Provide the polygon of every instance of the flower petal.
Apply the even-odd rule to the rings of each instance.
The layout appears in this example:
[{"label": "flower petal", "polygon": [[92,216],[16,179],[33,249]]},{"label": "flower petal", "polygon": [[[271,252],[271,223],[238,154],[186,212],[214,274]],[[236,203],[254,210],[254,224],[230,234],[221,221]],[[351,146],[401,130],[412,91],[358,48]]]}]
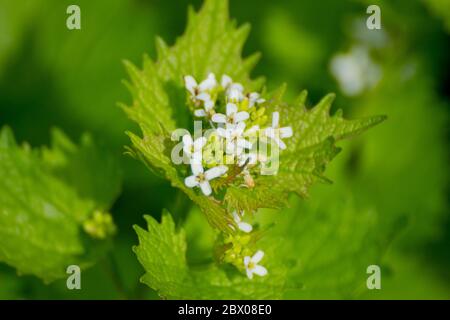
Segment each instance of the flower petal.
[{"label": "flower petal", "polygon": [[211,99],[211,98],[209,94],[204,92],[201,93],[196,96],[197,101],[198,100],[200,100],[205,102],[205,103],[212,100]]},{"label": "flower petal", "polygon": [[244,88],[242,84],[240,83],[232,83],[232,86],[231,84],[230,89],[238,91],[242,93],[244,90]]},{"label": "flower petal", "polygon": [[233,88],[232,89],[231,88],[227,94],[228,98],[232,101],[237,101],[241,102],[244,97],[243,93],[240,90]]},{"label": "flower petal", "polygon": [[238,139],[237,142],[238,149],[239,148],[251,149],[252,147],[252,143],[244,139]]},{"label": "flower petal", "polygon": [[218,113],[217,113],[213,115],[211,119],[212,119],[213,122],[220,123],[226,123],[227,119],[225,115]]},{"label": "flower petal", "polygon": [[199,87],[200,91],[204,91],[211,90],[217,85],[217,82],[214,74],[213,73],[209,73],[207,79],[206,79],[200,83]]},{"label": "flower petal", "polygon": [[244,259],[244,264],[246,268],[249,264],[251,260],[251,257],[249,256],[245,256]]},{"label": "flower petal", "polygon": [[253,255],[252,259],[251,257],[252,262],[256,264],[260,262],[264,256],[264,252],[261,250],[259,250]]},{"label": "flower petal", "polygon": [[190,147],[193,143],[192,137],[188,134],[187,134],[182,137],[183,145],[183,146]]},{"label": "flower petal", "polygon": [[292,137],[293,133],[293,131],[291,127],[282,127],[284,128],[280,128],[280,137],[283,138],[287,138]]},{"label": "flower petal", "polygon": [[238,225],[240,221],[241,223],[241,218],[237,213],[237,211],[233,211],[232,213],[234,221],[235,221]]},{"label": "flower petal", "polygon": [[197,117],[205,117],[207,114],[205,110],[201,109],[198,109],[194,111],[194,115]]},{"label": "flower petal", "polygon": [[191,157],[190,161],[191,165],[201,166],[202,160],[202,156],[203,156],[201,151],[195,151],[192,155],[191,153]]},{"label": "flower petal", "polygon": [[218,128],[217,127],[216,132],[220,137],[227,138],[228,136],[229,135],[227,130],[223,128]]},{"label": "flower petal", "polygon": [[232,81],[231,77],[227,76],[229,75],[224,74],[221,79],[221,85],[224,89],[228,87],[230,84],[231,86]]},{"label": "flower petal", "polygon": [[274,129],[271,127],[264,129],[264,135],[272,139],[276,138],[275,137],[275,129]]},{"label": "flower petal", "polygon": [[287,148],[286,144],[279,138],[275,138],[277,139],[274,139],[277,144],[278,144],[279,148],[283,150]]},{"label": "flower petal", "polygon": [[243,133],[245,129],[246,125],[244,122],[239,122],[234,129],[234,132],[237,136],[241,136]]},{"label": "flower petal", "polygon": [[256,135],[256,133],[260,130],[259,125],[255,125],[253,126],[245,132],[246,137],[247,136]]},{"label": "flower petal", "polygon": [[258,265],[257,265],[253,268],[252,272],[260,276],[264,276],[267,275],[268,272],[266,268],[262,266]]},{"label": "flower petal", "polygon": [[211,111],[209,110],[213,109],[214,105],[214,101],[210,100],[206,100],[208,101],[204,101],[204,109],[207,111]]},{"label": "flower petal", "polygon": [[195,87],[197,86],[197,82],[196,81],[192,76],[188,75],[189,76],[185,76],[184,79],[186,89],[192,93],[194,96],[195,92]]},{"label": "flower petal", "polygon": [[272,128],[277,128],[279,124],[279,112],[273,112],[272,115]]},{"label": "flower petal", "polygon": [[226,113],[228,117],[236,113],[237,112],[237,108],[236,104],[232,103],[228,103],[226,106]]},{"label": "flower petal", "polygon": [[194,142],[194,150],[196,151],[200,151],[205,145],[207,141],[205,137],[201,137],[197,138]]},{"label": "flower petal", "polygon": [[208,181],[203,181],[201,182],[200,183],[200,187],[204,195],[209,196],[212,192],[211,186],[210,185]]},{"label": "flower petal", "polygon": [[239,229],[244,232],[246,233],[250,233],[252,230],[253,229],[251,224],[244,222],[239,222],[238,225]]},{"label": "flower petal", "polygon": [[197,176],[202,173],[204,172],[204,170],[201,164],[196,163],[192,163],[191,166],[192,173],[196,176]]},{"label": "flower petal", "polygon": [[236,113],[235,118],[234,116],[234,120],[235,124],[237,122],[241,122],[246,120],[250,117],[249,116],[248,112],[243,111],[241,112]]},{"label": "flower petal", "polygon": [[251,279],[253,278],[253,271],[249,269],[247,269],[246,272],[248,278]]},{"label": "flower petal", "polygon": [[184,179],[186,180],[184,181],[186,186],[190,188],[192,188],[196,186],[198,186],[198,182],[196,178],[196,176],[190,176]]},{"label": "flower petal", "polygon": [[210,169],[205,172],[205,176],[206,180],[211,180],[220,176],[227,172],[228,168],[227,166],[223,165],[219,166],[217,166]]}]

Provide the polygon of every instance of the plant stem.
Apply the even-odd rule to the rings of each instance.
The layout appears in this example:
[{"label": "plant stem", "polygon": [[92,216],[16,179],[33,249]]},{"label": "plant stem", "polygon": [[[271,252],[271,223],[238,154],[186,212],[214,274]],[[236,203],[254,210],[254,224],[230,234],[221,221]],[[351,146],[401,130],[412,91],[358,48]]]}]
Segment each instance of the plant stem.
[{"label": "plant stem", "polygon": [[119,294],[119,298],[122,299],[128,299],[129,296],[126,288],[125,287],[119,271],[118,266],[114,257],[112,253],[110,252],[104,260],[104,268],[110,277],[114,286]]}]

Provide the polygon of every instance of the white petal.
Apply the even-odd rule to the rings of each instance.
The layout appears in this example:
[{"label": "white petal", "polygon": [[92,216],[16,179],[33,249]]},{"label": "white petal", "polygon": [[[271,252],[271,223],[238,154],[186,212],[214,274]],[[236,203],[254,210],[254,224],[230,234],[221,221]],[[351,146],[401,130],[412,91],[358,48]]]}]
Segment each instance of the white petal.
[{"label": "white petal", "polygon": [[235,221],[238,225],[240,221],[241,223],[241,219],[240,216],[236,213],[238,212],[234,211],[232,213],[234,221]]},{"label": "white petal", "polygon": [[230,89],[238,91],[242,93],[244,90],[244,88],[242,84],[240,83],[233,83],[230,88]]},{"label": "white petal", "polygon": [[194,111],[194,115],[197,117],[205,117],[207,114],[205,110],[201,109],[198,109]]},{"label": "white petal", "polygon": [[264,276],[268,273],[266,268],[262,266],[258,265],[257,265],[253,268],[252,272],[260,276]]},{"label": "white petal", "polygon": [[244,139],[238,139],[237,142],[237,146],[240,148],[251,149],[253,144],[248,141]]},{"label": "white petal", "polygon": [[185,146],[190,147],[193,143],[192,137],[188,134],[187,134],[185,135],[184,135],[182,139],[184,147]]},{"label": "white petal", "polygon": [[230,89],[228,93],[228,98],[233,101],[242,101],[243,97],[244,97],[242,91],[241,91],[237,89]]},{"label": "white petal", "polygon": [[257,100],[260,96],[260,94],[256,92],[252,92],[251,94],[250,92],[249,98],[252,100]]},{"label": "white petal", "polygon": [[283,150],[287,148],[286,144],[281,140],[281,139],[278,138],[274,139],[277,144],[278,144],[279,148]]},{"label": "white petal", "polygon": [[217,128],[216,130],[217,134],[221,137],[226,138],[228,137],[228,130],[227,130],[223,128]]},{"label": "white petal", "polygon": [[234,130],[235,134],[239,136],[241,136],[243,133],[245,129],[246,125],[244,122],[239,122],[236,126]]},{"label": "white petal", "polygon": [[275,129],[274,129],[270,127],[268,128],[266,128],[264,132],[266,136],[270,138],[275,139]]},{"label": "white petal", "polygon": [[251,260],[251,257],[247,256],[245,256],[244,259],[244,264],[246,268],[249,264]]},{"label": "white petal", "polygon": [[279,123],[279,112],[273,112],[272,115],[272,126],[273,128],[277,128]]},{"label": "white petal", "polygon": [[282,127],[284,128],[280,128],[280,137],[283,138],[287,138],[292,137],[293,133],[293,131],[291,127]]},{"label": "white petal", "polygon": [[227,118],[226,117],[225,115],[218,113],[217,113],[212,116],[212,121],[218,123],[226,123]]},{"label": "white petal", "polygon": [[200,83],[199,87],[201,91],[204,91],[211,90],[216,86],[217,82],[214,74],[213,73],[209,73],[208,78],[203,81]]},{"label": "white petal", "polygon": [[203,101],[206,103],[206,102],[211,101],[211,98],[209,94],[204,92],[199,94],[196,97],[196,99]]},{"label": "white petal", "polygon": [[210,185],[208,181],[203,181],[201,182],[200,183],[200,187],[204,195],[209,196],[212,192],[211,186]]},{"label": "white petal", "polygon": [[248,223],[244,222],[238,222],[238,225],[239,229],[246,233],[248,233],[252,231],[252,225]]},{"label": "white petal", "polygon": [[207,141],[205,137],[199,137],[201,138],[197,138],[194,142],[194,150],[196,151],[200,151],[205,145]]},{"label": "white petal", "polygon": [[264,256],[264,252],[261,250],[259,250],[253,255],[252,259],[251,257],[252,262],[256,264],[260,262]]},{"label": "white petal", "polygon": [[196,163],[192,163],[194,164],[191,164],[191,168],[192,172],[195,176],[198,176],[199,174],[204,172],[204,170],[201,164]]},{"label": "white petal", "polygon": [[205,172],[205,177],[207,180],[211,180],[220,176],[227,172],[228,168],[227,166],[223,165],[219,166],[217,166],[210,169]]},{"label": "white petal", "polygon": [[208,101],[204,101],[204,108],[206,111],[210,111],[214,106],[214,101],[210,100],[206,100]]},{"label": "white petal", "polygon": [[255,125],[253,126],[244,133],[247,135],[252,135],[258,132],[259,130],[259,125]]},{"label": "white petal", "polygon": [[197,83],[195,79],[191,76],[189,75],[184,77],[185,85],[186,89],[189,91],[193,94],[194,94],[194,90],[197,85]]},{"label": "white petal", "polygon": [[194,187],[198,185],[198,180],[197,182],[196,176],[190,176],[186,178],[185,179],[185,185],[190,188]]},{"label": "white petal", "polygon": [[230,78],[229,76],[224,74],[221,79],[221,85],[223,88],[227,88],[232,82],[231,76]]},{"label": "white petal", "polygon": [[243,112],[239,112],[235,115],[234,120],[234,122],[239,122],[247,120],[249,117],[249,116],[248,112],[242,111]]},{"label": "white petal", "polygon": [[190,160],[191,166],[193,165],[200,166],[201,168],[202,158],[202,152],[200,151],[196,151],[191,155],[191,159]]},{"label": "white petal", "polygon": [[226,112],[227,116],[230,116],[236,113],[237,112],[237,108],[236,104],[232,103],[228,103],[226,107]]},{"label": "white petal", "polygon": [[250,280],[251,279],[253,278],[253,271],[249,269],[246,270],[247,276]]}]

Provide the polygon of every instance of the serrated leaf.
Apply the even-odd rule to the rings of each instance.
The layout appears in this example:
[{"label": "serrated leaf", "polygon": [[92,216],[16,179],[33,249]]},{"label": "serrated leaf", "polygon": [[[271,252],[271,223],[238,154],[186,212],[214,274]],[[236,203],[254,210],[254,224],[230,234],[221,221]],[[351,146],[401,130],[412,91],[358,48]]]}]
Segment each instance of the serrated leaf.
[{"label": "serrated leaf", "polygon": [[314,189],[314,195],[307,201],[296,200],[290,209],[285,209],[282,213],[275,216],[269,213],[261,217],[260,222],[263,226],[276,224],[267,233],[261,242],[261,246],[269,246],[276,242],[276,249],[272,258],[281,260],[284,264],[289,265],[286,282],[286,289],[283,298],[292,299],[351,299],[358,298],[361,293],[367,290],[366,283],[368,275],[365,271],[369,265],[382,265],[382,256],[395,235],[404,227],[404,220],[398,220],[394,223],[389,225],[383,225],[379,223],[380,216],[373,208],[357,205],[352,195],[339,189],[332,192],[325,188]]},{"label": "serrated leaf", "polygon": [[141,281],[158,292],[161,297],[172,299],[266,299],[281,298],[284,274],[274,273],[271,278],[250,280],[236,270],[223,268],[213,264],[208,264],[201,266],[188,266],[186,259],[187,247],[184,230],[175,230],[175,225],[171,216],[168,212],[164,212],[160,223],[150,216],[145,216],[148,231],[135,226],[139,241],[139,245],[134,247],[134,251],[146,272]]},{"label": "serrated leaf", "polygon": [[[68,265],[77,264],[83,268],[93,264],[97,260],[108,245],[108,241],[93,241],[81,228],[82,223],[98,208],[102,205],[101,198],[98,203],[94,199],[82,198],[77,192],[77,188],[67,184],[67,180],[61,179],[49,170],[48,163],[42,159],[42,154],[37,150],[33,150],[26,144],[22,147],[17,146],[10,130],[6,128],[0,132],[0,197],[0,260],[16,268],[19,274],[32,274],[41,278],[47,282],[66,276],[65,272]],[[63,155],[64,153],[55,150],[55,154]],[[101,173],[102,167],[96,168]]]},{"label": "serrated leaf", "polygon": [[169,156],[170,151],[164,146],[164,142],[169,140],[169,133],[176,128],[180,121],[176,121],[178,115],[183,112],[184,100],[176,99],[177,93],[185,91],[183,84],[183,76],[189,74],[199,79],[206,76],[208,72],[213,72],[219,75],[227,74],[250,88],[261,87],[262,79],[251,81],[249,73],[256,63],[259,55],[253,55],[245,59],[241,59],[242,48],[249,31],[248,25],[237,28],[234,22],[229,21],[228,14],[228,2],[220,0],[207,0],[199,13],[189,12],[188,24],[185,34],[177,40],[173,47],[168,47],[160,37],[156,40],[158,59],[155,63],[149,57],[145,56],[142,71],[127,61],[126,66],[132,82],[127,85],[133,97],[133,106],[122,106],[131,119],[138,123],[144,138],[129,133],[133,144],[132,154],[171,181],[172,185],[181,189],[195,202],[199,205],[212,225],[224,231],[229,229],[229,225],[233,222],[222,207],[212,199],[199,195],[193,190],[186,188]]},{"label": "serrated leaf", "polygon": [[119,166],[114,157],[110,154],[101,146],[95,143],[89,134],[84,134],[81,138],[79,146],[72,142],[61,130],[53,129],[51,133],[52,143],[50,148],[43,148],[42,156],[44,162],[52,173],[67,184],[76,189],[77,193],[83,198],[90,199],[96,202],[100,209],[109,209],[120,192],[121,184],[121,175]]},{"label": "serrated leaf", "polygon": [[247,189],[228,188],[225,197],[228,207],[253,212],[260,208],[278,208],[286,205],[289,193],[294,192],[303,197],[308,196],[308,189],[316,182],[330,182],[324,175],[326,167],[331,160],[339,153],[340,149],[335,146],[335,141],[356,135],[381,122],[387,117],[377,116],[354,120],[347,120],[342,117],[342,112],[338,112],[334,115],[330,116],[330,110],[334,95],[330,94],[325,97],[313,108],[307,109],[305,105],[307,95],[306,91],[302,92],[293,104],[284,103],[282,99],[285,91],[285,85],[273,93],[268,105],[269,112],[278,111],[282,120],[281,126],[291,126],[293,130],[293,137],[286,139],[287,149],[280,152],[279,169],[275,175],[267,176],[262,175],[255,179],[255,187]]}]

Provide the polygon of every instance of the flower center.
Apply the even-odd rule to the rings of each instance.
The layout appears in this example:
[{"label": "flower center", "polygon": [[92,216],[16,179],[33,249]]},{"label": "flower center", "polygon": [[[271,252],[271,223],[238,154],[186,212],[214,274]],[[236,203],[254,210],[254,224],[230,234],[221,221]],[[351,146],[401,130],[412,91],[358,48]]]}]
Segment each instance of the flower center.
[{"label": "flower center", "polygon": [[197,181],[200,182],[206,181],[205,180],[205,175],[202,173],[200,173],[197,177]]}]

